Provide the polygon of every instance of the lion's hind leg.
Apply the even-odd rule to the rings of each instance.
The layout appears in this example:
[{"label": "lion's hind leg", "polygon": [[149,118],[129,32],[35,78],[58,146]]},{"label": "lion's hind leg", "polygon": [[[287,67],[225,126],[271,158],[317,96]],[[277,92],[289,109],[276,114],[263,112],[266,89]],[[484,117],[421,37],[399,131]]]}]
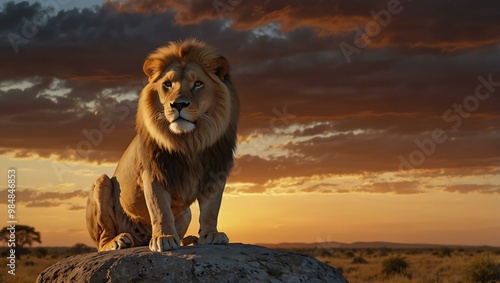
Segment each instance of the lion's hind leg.
[{"label": "lion's hind leg", "polygon": [[118,198],[116,198],[115,193],[111,179],[106,175],[102,175],[94,182],[87,203],[87,226],[90,236],[96,243],[98,251],[113,250],[122,249],[134,246],[134,241],[132,235],[128,233],[118,233],[119,227],[117,222],[116,215],[123,215],[123,211],[119,202]]}]

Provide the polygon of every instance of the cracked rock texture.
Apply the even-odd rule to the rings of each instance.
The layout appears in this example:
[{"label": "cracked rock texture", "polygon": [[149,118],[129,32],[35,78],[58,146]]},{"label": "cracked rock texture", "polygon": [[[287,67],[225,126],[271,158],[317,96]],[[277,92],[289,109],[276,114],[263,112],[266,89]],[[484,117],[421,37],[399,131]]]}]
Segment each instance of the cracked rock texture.
[{"label": "cracked rock texture", "polygon": [[67,258],[47,268],[39,276],[36,282],[118,282],[215,282],[219,283],[228,282],[348,282],[340,273],[330,266],[320,262],[310,256],[274,250],[259,246],[240,244],[230,244],[226,246],[189,246],[163,253],[151,252],[148,247],[139,247],[115,251],[81,254]]}]

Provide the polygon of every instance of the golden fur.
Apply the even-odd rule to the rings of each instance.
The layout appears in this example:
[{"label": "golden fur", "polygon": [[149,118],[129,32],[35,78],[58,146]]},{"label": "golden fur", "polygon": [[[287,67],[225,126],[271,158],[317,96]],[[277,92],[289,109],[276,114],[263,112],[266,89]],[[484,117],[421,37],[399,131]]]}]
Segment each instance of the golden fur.
[{"label": "golden fur", "polygon": [[149,55],[143,66],[144,72],[148,77],[148,83],[141,92],[136,119],[136,136],[123,155],[112,178],[102,175],[94,184],[87,205],[87,227],[99,250],[117,249],[148,244],[153,251],[163,251],[178,247],[181,239],[185,234],[191,218],[189,207],[197,198],[200,204],[200,232],[198,244],[226,244],[229,238],[223,233],[217,231],[217,218],[225,182],[232,166],[239,110],[239,100],[230,79],[228,62],[215,49],[192,39],[179,42],[172,42]]}]

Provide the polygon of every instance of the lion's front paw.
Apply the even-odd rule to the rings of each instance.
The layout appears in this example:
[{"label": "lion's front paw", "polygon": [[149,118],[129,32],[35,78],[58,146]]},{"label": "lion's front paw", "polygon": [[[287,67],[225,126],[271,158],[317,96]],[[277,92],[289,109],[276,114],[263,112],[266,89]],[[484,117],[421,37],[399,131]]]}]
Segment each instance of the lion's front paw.
[{"label": "lion's front paw", "polygon": [[112,249],[114,250],[118,250],[132,247],[134,244],[133,238],[131,234],[127,233],[122,233],[118,235],[113,239],[113,245]]},{"label": "lion's front paw", "polygon": [[226,234],[222,232],[213,232],[206,235],[200,237],[197,242],[200,245],[226,245],[230,242]]},{"label": "lion's front paw", "polygon": [[153,236],[150,241],[149,247],[151,251],[163,252],[165,251],[179,248],[180,244],[180,240],[178,236],[174,235],[160,235],[156,236]]}]

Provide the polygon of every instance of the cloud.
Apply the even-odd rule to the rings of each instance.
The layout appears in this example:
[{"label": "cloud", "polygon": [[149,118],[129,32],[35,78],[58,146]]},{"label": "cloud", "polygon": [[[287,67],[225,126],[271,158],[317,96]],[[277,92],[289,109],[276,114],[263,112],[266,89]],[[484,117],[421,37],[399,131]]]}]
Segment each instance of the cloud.
[{"label": "cloud", "polygon": [[[68,200],[79,198],[86,198],[89,192],[84,190],[76,190],[68,192],[48,191],[43,188],[38,189],[28,188],[20,188],[16,190],[16,203],[23,204],[27,207],[57,207],[68,203]],[[0,195],[6,196],[8,193],[8,189],[3,189],[5,190],[0,191]],[[0,202],[3,204],[7,204],[7,199],[5,196]]]},{"label": "cloud", "polygon": [[[230,182],[225,185],[224,193],[227,195],[237,195],[251,193],[255,193],[256,191],[255,192],[256,186],[259,184],[253,183],[234,182]],[[257,191],[262,192],[262,189]]]},{"label": "cloud", "polygon": [[[470,0],[458,1],[441,1],[437,3],[431,0],[415,2],[405,1],[393,1],[391,5],[397,2],[397,12],[387,13],[389,1],[368,1],[354,2],[347,0],[331,2],[327,1],[308,2],[281,0],[265,2],[251,1],[210,1],[192,0],[188,1],[162,0],[143,1],[129,0],[112,4],[119,10],[131,12],[149,13],[153,10],[161,12],[174,11],[176,22],[182,25],[190,25],[205,21],[214,21],[222,18],[231,19],[231,28],[240,31],[248,31],[271,25],[278,25],[280,34],[304,28],[309,29],[320,37],[348,35],[352,45],[356,27],[365,31],[370,22],[375,23],[376,19],[381,22],[380,31],[372,40],[370,47],[400,46],[409,49],[433,49],[450,52],[495,44],[500,41],[500,32],[495,27],[500,23],[497,3],[493,0],[480,2]],[[456,24],[456,19],[460,19],[460,24]],[[372,14],[378,14],[377,18]]]},{"label": "cloud", "polygon": [[[225,193],[229,195],[240,195],[263,194],[277,195],[286,194],[320,194],[329,193],[333,194],[352,193],[392,194],[403,195],[438,193],[443,191],[453,193],[480,193],[489,194],[498,192],[498,188],[492,185],[471,185],[471,181],[479,179],[498,183],[498,168],[480,168],[476,169],[466,168],[456,168],[451,170],[431,169],[419,169],[408,172],[402,171],[370,172],[360,172],[356,174],[348,173],[297,174],[293,171],[289,174],[281,174],[271,173],[267,181],[265,176],[261,179],[255,179],[258,183],[242,182],[238,175],[231,177],[227,185]],[[270,169],[261,166],[260,175]],[[449,185],[451,179],[453,184]]]},{"label": "cloud", "polygon": [[31,208],[38,207],[57,207],[63,204],[61,202],[51,201],[30,201],[25,204],[25,207]]},{"label": "cloud", "polygon": [[80,169],[78,170],[74,170],[72,173],[76,175],[84,176],[89,177],[98,175],[96,174],[98,173],[94,170],[88,169]]},{"label": "cloud", "polygon": [[[450,171],[462,168],[459,175],[468,170],[495,168],[496,156],[500,156],[500,149],[493,145],[498,142],[497,134],[486,135],[476,132],[458,135],[451,131],[447,131],[448,139],[445,143],[432,142],[430,133],[423,133],[417,136],[396,134],[389,131],[363,130],[339,131],[334,122],[327,123],[305,125],[295,124],[275,132],[265,132],[259,135],[255,133],[240,139],[238,152],[242,155],[238,157],[233,178],[240,182],[253,182],[262,183],[272,179],[293,176],[308,176],[316,174],[358,174],[370,172],[375,173],[398,171],[402,163],[401,159],[414,161],[414,152],[418,151],[423,158],[413,165],[415,169],[444,169]],[[424,143],[427,154],[423,152],[421,147]],[[474,147],[474,151],[465,149]],[[259,172],[258,176],[253,172]]]},{"label": "cloud", "polygon": [[72,210],[82,210],[86,209],[86,206],[82,205],[72,205],[67,209]]},{"label": "cloud", "polygon": [[[127,99],[118,100],[120,89],[110,90],[117,96],[108,96],[104,97],[99,93],[95,93],[95,98],[90,104],[76,96],[71,95],[72,91],[65,97],[56,97],[53,101],[49,95],[44,95],[52,80],[35,80],[32,86],[25,89],[12,89],[0,92],[0,130],[10,133],[0,138],[1,143],[0,150],[4,153],[11,153],[18,158],[22,158],[35,156],[48,157],[55,155],[63,159],[97,161],[117,160],[121,154],[117,151],[126,149],[126,142],[132,139],[134,132],[133,128],[136,105],[136,101],[131,101]],[[122,147],[117,147],[115,140],[124,141]],[[72,88],[70,83],[64,86]]]},{"label": "cloud", "polygon": [[276,195],[277,194],[295,194],[299,193],[304,194],[358,193],[370,193],[383,194],[387,193],[398,194],[412,194],[427,193],[432,190],[423,190],[424,184],[430,180],[416,181],[413,180],[409,181],[404,177],[388,177],[381,174],[372,175],[358,174],[352,174],[348,175],[340,174],[318,174],[312,175],[279,177],[269,180],[264,184],[229,182],[228,187],[230,189],[225,192],[231,195],[243,195],[260,193]]},{"label": "cloud", "polygon": [[420,188],[420,182],[416,181],[402,181],[400,182],[380,182],[372,183],[361,186],[353,191],[359,192],[380,193],[410,194],[414,194],[423,193],[423,192]]},{"label": "cloud", "polygon": [[460,194],[471,193],[477,193],[492,194],[496,194],[500,193],[500,187],[496,185],[486,184],[460,184],[458,185],[454,185],[445,187],[444,190],[445,192],[462,193]]}]

